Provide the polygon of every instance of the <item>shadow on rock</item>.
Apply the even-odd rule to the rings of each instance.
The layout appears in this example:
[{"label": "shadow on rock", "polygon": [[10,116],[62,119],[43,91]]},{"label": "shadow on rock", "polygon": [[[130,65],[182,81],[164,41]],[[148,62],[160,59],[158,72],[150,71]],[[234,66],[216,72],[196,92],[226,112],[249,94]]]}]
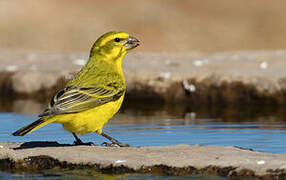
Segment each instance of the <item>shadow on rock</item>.
[{"label": "shadow on rock", "polygon": [[72,146],[74,145],[68,144],[59,144],[58,142],[54,141],[33,141],[29,142],[26,142],[20,145],[20,147],[13,148],[14,150],[27,149],[31,148],[44,147],[59,147]]}]

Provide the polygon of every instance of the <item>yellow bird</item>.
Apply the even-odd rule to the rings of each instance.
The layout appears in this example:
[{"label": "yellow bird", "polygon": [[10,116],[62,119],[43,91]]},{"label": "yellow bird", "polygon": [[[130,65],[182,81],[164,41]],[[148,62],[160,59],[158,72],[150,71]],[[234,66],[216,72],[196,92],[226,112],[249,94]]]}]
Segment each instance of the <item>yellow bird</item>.
[{"label": "yellow bird", "polygon": [[61,90],[53,96],[47,108],[39,116],[40,118],[36,121],[25,127],[24,127],[13,133],[14,136],[23,136],[49,123],[61,123],[66,130],[72,133],[75,138],[75,144],[79,145],[92,144],[90,143],[84,143],[79,139],[77,135],[83,135],[88,133],[95,132],[110,140],[112,144],[105,143],[108,145],[129,146],[128,144],[123,144],[104,133],[102,131],[103,126],[117,113],[123,101],[126,89],[126,86],[122,70],[122,61],[127,52],[139,45],[139,41],[135,38],[124,32],[108,32],[100,37],[94,44],[90,52],[89,60],[76,76],[67,83],[64,89]]}]

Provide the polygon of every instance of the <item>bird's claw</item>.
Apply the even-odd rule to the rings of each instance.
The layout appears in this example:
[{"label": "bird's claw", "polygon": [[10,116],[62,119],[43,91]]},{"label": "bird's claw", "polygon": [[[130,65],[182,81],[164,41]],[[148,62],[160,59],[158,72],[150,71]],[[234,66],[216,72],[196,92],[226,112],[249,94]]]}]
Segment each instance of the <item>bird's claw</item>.
[{"label": "bird's claw", "polygon": [[103,141],[102,146],[111,147],[130,147],[130,145],[129,144],[115,143],[110,143],[104,142]]},{"label": "bird's claw", "polygon": [[100,145],[104,146],[109,147],[119,147],[117,144],[104,142]]}]

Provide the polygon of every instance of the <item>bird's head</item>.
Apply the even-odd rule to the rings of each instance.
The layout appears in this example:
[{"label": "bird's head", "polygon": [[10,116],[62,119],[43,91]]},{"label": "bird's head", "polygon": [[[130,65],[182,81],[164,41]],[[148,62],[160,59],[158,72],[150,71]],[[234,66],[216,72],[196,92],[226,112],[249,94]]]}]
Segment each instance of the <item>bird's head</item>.
[{"label": "bird's head", "polygon": [[112,31],[114,32],[109,32],[101,36],[94,44],[91,50],[90,55],[91,56],[97,53],[106,56],[119,57],[124,56],[127,52],[136,47],[139,45],[139,40],[131,36],[127,33],[123,32],[116,32]]}]

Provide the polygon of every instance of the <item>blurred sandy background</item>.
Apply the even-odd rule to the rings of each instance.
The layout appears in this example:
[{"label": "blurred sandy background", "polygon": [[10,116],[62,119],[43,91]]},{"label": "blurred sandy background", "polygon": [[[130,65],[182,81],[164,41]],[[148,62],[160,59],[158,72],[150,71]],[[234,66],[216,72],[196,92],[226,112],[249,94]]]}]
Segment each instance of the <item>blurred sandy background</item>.
[{"label": "blurred sandy background", "polygon": [[286,49],[286,40],[285,36],[286,28],[286,1],[282,0],[268,1],[270,0],[241,0],[237,1],[231,0],[152,0],[109,0],[105,1],[83,0],[0,0],[0,48],[10,48],[55,51],[61,52],[66,51],[72,51],[76,52],[81,51],[87,52],[97,37],[105,32],[112,30],[120,30],[129,32],[140,39],[144,44],[136,51],[159,51],[178,52],[201,51],[207,52],[252,49]]}]

